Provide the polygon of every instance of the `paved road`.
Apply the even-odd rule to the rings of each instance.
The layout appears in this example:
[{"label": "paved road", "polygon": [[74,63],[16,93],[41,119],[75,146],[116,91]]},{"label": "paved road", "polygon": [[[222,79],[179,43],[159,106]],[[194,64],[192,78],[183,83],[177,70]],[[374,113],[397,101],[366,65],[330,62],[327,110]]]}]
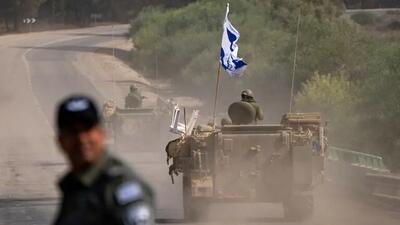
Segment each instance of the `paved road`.
[{"label": "paved road", "polygon": [[[0,225],[29,224],[48,224],[52,220],[58,196],[53,184],[65,169],[65,164],[54,143],[53,114],[56,102],[61,98],[76,92],[88,94],[102,102],[106,97],[103,93],[111,93],[112,85],[93,80],[93,73],[101,73],[101,66],[84,61],[82,56],[96,52],[100,46],[113,38],[122,39],[122,34],[127,31],[127,26],[116,26],[113,32],[110,26],[85,29],[6,36],[0,37],[0,66],[1,70],[0,83],[0,171]],[[341,224],[356,225],[399,224],[400,218],[397,213],[370,206],[356,197],[340,191],[328,183],[318,189],[316,195],[316,215],[302,224],[318,224],[322,225]],[[126,149],[119,149],[116,153],[132,164],[155,188],[157,193],[158,217],[160,223],[175,224],[173,219],[181,217],[181,203],[179,182],[174,186],[167,175],[163,150],[149,152],[144,149]],[[233,205],[213,205],[209,211],[209,220],[200,224],[293,224],[281,220],[282,210],[280,206],[265,204],[237,204]]]}]

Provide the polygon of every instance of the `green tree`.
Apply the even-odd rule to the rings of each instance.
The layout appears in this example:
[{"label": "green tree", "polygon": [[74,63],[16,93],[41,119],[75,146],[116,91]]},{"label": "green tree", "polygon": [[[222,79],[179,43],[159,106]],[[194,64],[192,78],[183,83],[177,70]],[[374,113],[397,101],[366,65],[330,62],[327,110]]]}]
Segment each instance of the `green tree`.
[{"label": "green tree", "polygon": [[[0,17],[4,18],[6,20],[7,28],[10,29],[19,30],[21,24],[23,19],[25,18],[36,17],[38,12],[39,6],[40,5],[42,1],[40,0],[2,0],[0,3]],[[13,24],[12,29],[11,27],[11,23]]]},{"label": "green tree", "polygon": [[[301,25],[299,31],[299,44],[297,54],[297,67],[295,83],[295,93],[300,90],[296,97],[296,109],[300,111],[321,111],[325,119],[330,121],[330,139],[332,144],[382,155],[388,158],[400,155],[399,125],[400,105],[400,67],[400,45],[397,38],[388,38],[383,35],[369,32],[348,18],[341,16],[343,10],[341,1],[317,0],[232,0],[230,19],[241,34],[239,55],[245,59],[249,65],[245,76],[239,80],[223,80],[224,88],[250,87],[263,92],[264,96],[259,100],[268,99],[266,106],[278,101],[281,107],[289,104],[289,90],[292,72],[298,16],[301,11]],[[177,9],[167,9],[160,7],[153,7],[144,9],[131,24],[131,36],[136,48],[133,52],[135,67],[148,75],[154,74],[154,59],[159,58],[161,75],[172,78],[177,82],[184,82],[192,92],[197,89],[211,94],[214,84],[225,6],[225,0],[202,0]],[[279,108],[275,103],[274,109]]]},{"label": "green tree", "polygon": [[400,44],[397,42],[392,42],[384,45],[375,51],[373,56],[370,61],[369,66],[369,76],[365,81],[360,92],[363,97],[358,109],[358,113],[363,116],[361,118],[361,123],[363,127],[363,136],[371,145],[373,151],[380,152],[388,156],[390,163],[395,170],[400,170],[400,125],[400,67],[399,63],[400,57]]},{"label": "green tree", "polygon": [[301,112],[321,112],[324,120],[329,121],[329,128],[330,142],[340,146],[353,148],[357,149],[363,147],[359,141],[359,137],[354,133],[359,129],[358,125],[359,119],[357,115],[356,105],[358,104],[360,100],[356,91],[359,87],[358,85],[350,81],[348,77],[342,73],[336,74],[327,74],[325,75],[315,72],[313,76],[306,82],[302,84],[302,88],[296,96],[295,101],[296,111]]},{"label": "green tree", "polygon": [[[353,49],[340,46],[340,41],[345,42],[345,33],[352,34],[354,27],[349,20],[338,19],[341,9],[336,7],[331,1],[291,0],[290,1],[233,0],[231,4],[231,10],[230,19],[240,31],[242,35],[239,44],[241,49],[239,54],[245,58],[249,65],[244,83],[248,86],[260,88],[273,81],[280,80],[289,84],[293,58],[297,19],[301,7],[304,21],[300,31],[301,35],[301,43],[299,51],[298,83],[304,81],[318,68],[317,64],[323,61],[323,72],[336,72],[343,64],[337,63],[329,66],[329,61],[318,58],[324,55],[313,46],[317,43],[323,48],[336,51],[335,60],[340,61],[340,58],[345,58]],[[160,58],[160,69],[164,75],[177,78],[189,82],[193,81],[194,86],[202,87],[214,78],[216,62],[209,66],[198,66],[217,61],[219,54],[221,31],[225,8],[225,1],[201,0],[182,8],[171,10],[160,8],[150,8],[142,11],[132,23],[131,30],[132,39],[135,45],[134,60],[136,67],[151,74],[154,70],[154,58]],[[347,51],[340,55],[340,49],[346,49]],[[324,30],[319,27],[328,26]],[[317,62],[309,63],[317,58]],[[335,43],[329,44],[330,40]]]}]

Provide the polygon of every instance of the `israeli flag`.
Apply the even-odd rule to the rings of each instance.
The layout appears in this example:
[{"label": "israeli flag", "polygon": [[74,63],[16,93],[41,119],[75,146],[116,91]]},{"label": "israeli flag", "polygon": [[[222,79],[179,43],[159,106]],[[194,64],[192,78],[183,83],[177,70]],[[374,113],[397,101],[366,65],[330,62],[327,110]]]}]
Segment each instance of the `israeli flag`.
[{"label": "israeli flag", "polygon": [[247,63],[237,56],[238,52],[238,47],[236,43],[239,39],[240,35],[238,31],[233,27],[228,18],[229,10],[229,4],[228,2],[227,7],[226,15],[224,23],[224,29],[222,39],[220,58],[220,62],[222,66],[228,73],[231,77],[239,77],[243,75],[245,70],[247,66]]}]

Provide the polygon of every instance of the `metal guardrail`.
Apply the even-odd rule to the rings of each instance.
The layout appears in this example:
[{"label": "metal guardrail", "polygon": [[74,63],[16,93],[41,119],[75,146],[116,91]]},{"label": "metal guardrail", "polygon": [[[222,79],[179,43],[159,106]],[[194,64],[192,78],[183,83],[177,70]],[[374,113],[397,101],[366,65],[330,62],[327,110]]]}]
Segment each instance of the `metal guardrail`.
[{"label": "metal guardrail", "polygon": [[368,195],[372,198],[393,208],[394,207],[397,209],[400,205],[400,176],[392,174],[390,172],[384,164],[382,157],[374,155],[336,147],[330,146],[328,151],[328,155],[330,174],[336,178],[336,182],[347,188],[360,193]]},{"label": "metal guardrail", "polygon": [[370,154],[359,152],[352,150],[345,149],[332,146],[329,147],[329,152],[328,159],[334,161],[340,161],[355,166],[369,169],[374,171],[385,172],[389,172],[384,163],[382,157]]},{"label": "metal guardrail", "polygon": [[367,9],[386,8],[396,8],[400,7],[400,2],[397,0],[344,0],[344,4],[347,9]]}]

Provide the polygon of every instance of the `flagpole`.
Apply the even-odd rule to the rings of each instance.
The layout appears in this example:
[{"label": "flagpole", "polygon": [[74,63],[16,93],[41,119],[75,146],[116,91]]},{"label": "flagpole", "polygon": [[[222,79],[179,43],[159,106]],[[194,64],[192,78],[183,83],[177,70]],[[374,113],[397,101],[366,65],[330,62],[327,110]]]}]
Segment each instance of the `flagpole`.
[{"label": "flagpole", "polygon": [[213,116],[213,126],[215,129],[216,120],[215,122],[216,118],[216,110],[218,98],[219,92],[220,73],[221,71],[221,65],[219,62],[218,65],[217,76],[216,85],[214,101]]},{"label": "flagpole", "polygon": [[[218,65],[217,76],[215,92],[214,100],[213,115],[213,126],[215,129],[216,119],[216,111],[218,98],[219,92],[220,72],[221,74],[221,64],[219,61]],[[227,3],[226,13],[225,16],[225,20],[227,19],[229,11],[229,3]]]}]

